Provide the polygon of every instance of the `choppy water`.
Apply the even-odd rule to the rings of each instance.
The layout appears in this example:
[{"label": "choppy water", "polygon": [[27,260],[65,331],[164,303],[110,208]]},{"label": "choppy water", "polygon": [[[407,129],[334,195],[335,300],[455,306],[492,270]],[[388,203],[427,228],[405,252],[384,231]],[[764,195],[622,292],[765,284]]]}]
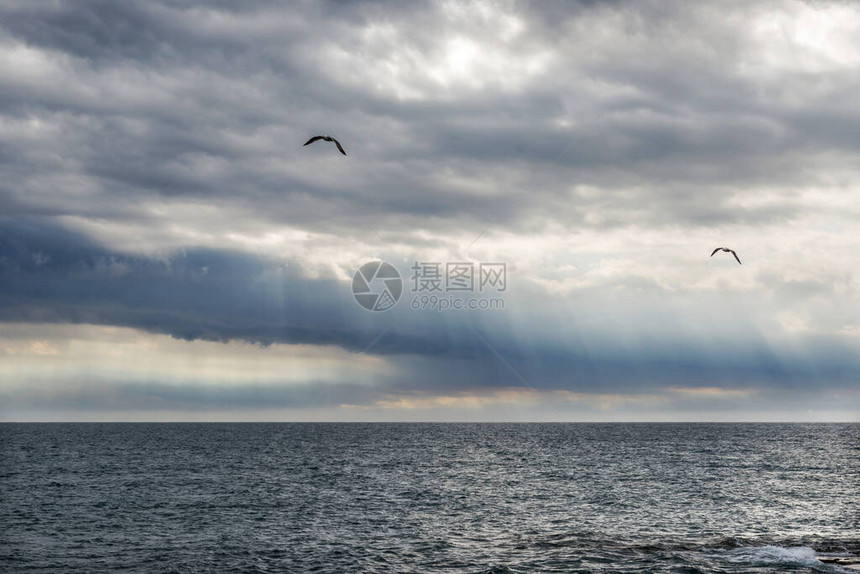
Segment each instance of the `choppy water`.
[{"label": "choppy water", "polygon": [[0,478],[0,570],[7,572],[129,571],[136,572],[433,572],[839,572],[841,568],[820,562],[820,556],[860,556],[860,425],[640,424],[3,424]]}]

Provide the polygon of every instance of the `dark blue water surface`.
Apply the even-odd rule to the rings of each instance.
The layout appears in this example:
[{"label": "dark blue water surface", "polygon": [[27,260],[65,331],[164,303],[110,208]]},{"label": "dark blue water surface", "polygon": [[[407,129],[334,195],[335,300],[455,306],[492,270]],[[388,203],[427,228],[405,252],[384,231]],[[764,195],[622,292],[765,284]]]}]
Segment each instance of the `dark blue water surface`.
[{"label": "dark blue water surface", "polygon": [[860,425],[743,424],[1,424],[2,458],[0,469],[0,569],[4,572],[437,572],[846,572],[827,560],[860,556]]}]

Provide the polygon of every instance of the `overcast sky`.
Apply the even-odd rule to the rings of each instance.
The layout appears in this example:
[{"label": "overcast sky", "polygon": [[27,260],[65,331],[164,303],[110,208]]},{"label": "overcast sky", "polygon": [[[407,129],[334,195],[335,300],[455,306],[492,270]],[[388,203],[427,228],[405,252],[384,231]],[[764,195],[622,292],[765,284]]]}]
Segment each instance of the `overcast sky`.
[{"label": "overcast sky", "polygon": [[[150,2],[0,0],[0,420],[480,420],[611,421],[860,420],[860,5],[851,2],[727,1],[438,2]],[[452,263],[505,263],[507,289],[456,293],[459,298],[496,301],[504,309],[423,310],[412,279],[414,262]],[[367,311],[352,297],[353,276],[363,263],[389,261],[402,275],[403,294],[389,311]],[[337,136],[349,156],[325,141],[301,145],[317,133]],[[709,254],[719,245],[736,249],[742,266],[728,253]]]}]

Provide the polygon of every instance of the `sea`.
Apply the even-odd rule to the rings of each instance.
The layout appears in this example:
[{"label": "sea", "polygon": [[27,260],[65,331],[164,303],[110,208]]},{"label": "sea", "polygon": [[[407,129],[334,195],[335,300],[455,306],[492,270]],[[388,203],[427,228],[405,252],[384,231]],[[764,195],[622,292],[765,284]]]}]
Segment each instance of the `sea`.
[{"label": "sea", "polygon": [[339,423],[207,424],[28,424],[0,423],[0,572],[313,572],[318,573],[405,572],[522,573],[528,572],[709,573],[746,572],[852,572],[860,558],[860,424],[343,424]]}]

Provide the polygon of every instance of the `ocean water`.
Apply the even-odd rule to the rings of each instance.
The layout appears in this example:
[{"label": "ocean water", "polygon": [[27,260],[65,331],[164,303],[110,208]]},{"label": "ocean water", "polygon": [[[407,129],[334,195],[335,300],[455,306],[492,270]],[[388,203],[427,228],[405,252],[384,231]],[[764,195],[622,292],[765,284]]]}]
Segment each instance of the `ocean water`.
[{"label": "ocean water", "polygon": [[0,429],[0,572],[472,572],[844,572],[846,568],[826,561],[860,557],[860,424],[791,424],[1,424]]}]

